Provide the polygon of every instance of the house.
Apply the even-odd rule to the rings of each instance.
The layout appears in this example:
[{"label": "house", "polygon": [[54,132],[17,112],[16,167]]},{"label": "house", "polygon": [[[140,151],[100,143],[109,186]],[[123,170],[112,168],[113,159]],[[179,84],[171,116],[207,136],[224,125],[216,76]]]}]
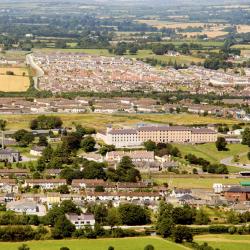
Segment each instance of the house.
[{"label": "house", "polygon": [[30,215],[36,215],[43,216],[46,214],[46,210],[45,206],[32,201],[24,200],[17,200],[19,201],[14,201],[7,203],[6,208],[9,211],[13,211],[17,213],[24,213]]},{"label": "house", "polygon": [[226,200],[231,201],[250,201],[250,186],[233,186],[224,191],[224,196]]},{"label": "house", "polygon": [[54,189],[58,188],[58,187],[63,185],[67,185],[66,179],[26,179],[24,185],[24,187],[28,187],[33,188],[36,186],[40,187],[42,189]]},{"label": "house", "polygon": [[18,191],[18,185],[17,185],[15,180],[13,179],[0,179],[0,190],[1,192],[12,193],[12,192],[17,193]]},{"label": "house", "polygon": [[117,184],[117,190],[120,191],[126,191],[124,192],[130,191],[134,191],[140,189],[145,189],[150,187],[148,183],[140,182],[135,183],[131,182],[120,182],[118,183]]},{"label": "house", "polygon": [[171,194],[170,193],[170,197],[179,198],[180,198],[185,195],[191,195],[192,193],[193,192],[189,189],[180,189],[174,188]]},{"label": "house", "polygon": [[93,214],[89,214],[81,213],[80,215],[73,213],[69,213],[65,214],[67,219],[77,228],[75,229],[79,229],[87,227],[91,227],[93,228],[95,224],[95,219]]},{"label": "house", "polygon": [[94,191],[97,186],[101,186],[107,191],[112,191],[116,189],[116,187],[115,183],[105,181],[101,179],[74,179],[72,182],[71,186],[74,191],[78,192],[82,189],[89,191]]},{"label": "house", "polygon": [[4,149],[0,149],[0,161],[6,161],[11,163],[15,162],[19,162],[21,158],[20,155],[20,153],[18,151],[8,148]]},{"label": "house", "polygon": [[31,172],[27,169],[21,169],[17,168],[11,169],[3,168],[5,169],[0,169],[0,176],[3,177],[12,176],[21,177],[25,177],[29,175],[30,173]]},{"label": "house", "polygon": [[43,146],[33,146],[30,151],[30,154],[34,156],[39,156],[37,157],[42,156],[42,154],[43,150],[47,147]]},{"label": "house", "polygon": [[137,150],[133,151],[115,151],[107,152],[106,156],[106,160],[109,161],[115,161],[120,162],[124,156],[127,156],[131,158],[132,162],[154,162],[154,152],[150,151],[142,150]]}]

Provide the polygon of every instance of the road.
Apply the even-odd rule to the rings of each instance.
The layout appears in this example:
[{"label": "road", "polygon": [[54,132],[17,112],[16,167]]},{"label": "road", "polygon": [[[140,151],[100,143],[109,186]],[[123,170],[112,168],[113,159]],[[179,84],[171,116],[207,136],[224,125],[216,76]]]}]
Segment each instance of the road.
[{"label": "road", "polygon": [[35,71],[36,72],[36,76],[33,77],[34,83],[34,88],[38,90],[39,90],[38,82],[39,78],[43,76],[44,75],[44,71],[34,62],[32,54],[28,54],[27,56],[26,54],[26,63],[32,67]]},{"label": "road", "polygon": [[[234,157],[232,156],[225,158],[220,161],[220,163],[225,165],[228,166],[232,166],[242,168],[244,168],[248,170],[250,169],[250,164],[232,163],[234,162],[232,162]],[[240,157],[247,155],[247,152],[246,152],[239,154],[239,158]]]}]

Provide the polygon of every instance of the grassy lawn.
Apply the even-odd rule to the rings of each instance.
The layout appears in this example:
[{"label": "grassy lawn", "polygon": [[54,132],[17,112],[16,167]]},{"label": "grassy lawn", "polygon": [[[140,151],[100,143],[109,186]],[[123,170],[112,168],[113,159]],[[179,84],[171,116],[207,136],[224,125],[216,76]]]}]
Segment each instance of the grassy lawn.
[{"label": "grassy lawn", "polygon": [[230,235],[222,234],[216,235],[212,234],[214,235],[203,235],[195,236],[195,241],[199,243],[207,242],[210,246],[217,248],[218,248],[221,250],[245,250],[249,249],[250,243],[250,235]]},{"label": "grassy lawn", "polygon": [[[114,126],[133,125],[140,122],[149,123],[157,123],[166,124],[171,123],[177,125],[202,124],[218,124],[222,123],[230,125],[238,122],[236,120],[219,118],[211,117],[206,117],[190,114],[112,114],[99,114],[91,113],[89,114],[53,114],[61,117],[63,121],[65,126],[73,126],[74,123],[81,124],[84,126],[93,127],[97,129],[102,129],[106,128],[107,124],[114,124]],[[13,129],[28,128],[31,120],[38,116],[36,115],[23,115],[0,115],[0,119],[7,120],[7,129]]]},{"label": "grassy lawn", "polygon": [[[88,239],[74,240],[62,240],[54,241],[56,240],[38,241],[33,241],[24,243],[29,246],[31,250],[59,250],[63,246],[69,247],[72,250],[107,250],[109,246],[113,246],[116,250],[143,250],[146,245],[151,244],[155,247],[156,250],[167,250],[165,249],[177,250],[190,249],[180,245],[178,245],[169,241],[160,238],[146,237],[139,237],[137,238],[110,239],[86,240]],[[22,243],[0,243],[0,249],[16,250]]]},{"label": "grassy lawn", "polygon": [[222,159],[242,153],[247,152],[249,151],[248,146],[240,144],[232,144],[227,146],[229,150],[227,151],[218,151],[214,143],[208,143],[206,144],[196,145],[180,144],[176,145],[180,150],[183,156],[187,154],[191,153],[197,156],[197,157],[201,157],[213,163],[217,163]]},{"label": "grassy lawn", "polygon": [[205,188],[212,189],[212,187],[214,183],[231,184],[239,184],[240,181],[246,181],[249,179],[243,178],[232,178],[228,179],[222,178],[201,178],[197,176],[198,177],[186,178],[181,178],[165,177],[153,178],[155,182],[159,183],[157,184],[168,183],[170,187],[171,188],[175,187],[180,188]]}]

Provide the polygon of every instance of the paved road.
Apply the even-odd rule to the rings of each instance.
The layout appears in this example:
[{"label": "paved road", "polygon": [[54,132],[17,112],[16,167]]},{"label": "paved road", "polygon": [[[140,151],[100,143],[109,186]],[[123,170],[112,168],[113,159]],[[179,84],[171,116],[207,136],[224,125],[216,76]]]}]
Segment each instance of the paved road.
[{"label": "paved road", "polygon": [[[220,161],[221,164],[223,164],[227,166],[233,166],[235,167],[244,168],[249,170],[250,168],[250,164],[232,163],[234,162],[232,162],[234,157],[232,156],[225,158]],[[247,152],[246,152],[239,154],[239,158],[240,157],[247,155]]]},{"label": "paved road", "polygon": [[26,63],[32,67],[35,71],[36,72],[36,76],[33,77],[34,83],[34,87],[38,90],[39,90],[38,81],[38,79],[44,75],[44,71],[34,62],[32,54],[28,54],[26,57]]}]

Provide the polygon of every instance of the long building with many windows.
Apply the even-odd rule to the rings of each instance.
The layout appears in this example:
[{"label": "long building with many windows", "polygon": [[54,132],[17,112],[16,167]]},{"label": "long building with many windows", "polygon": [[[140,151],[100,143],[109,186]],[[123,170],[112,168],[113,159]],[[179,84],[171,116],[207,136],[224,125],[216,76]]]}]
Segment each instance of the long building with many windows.
[{"label": "long building with many windows", "polygon": [[190,143],[195,144],[202,143],[215,142],[217,139],[217,133],[213,130],[206,128],[195,128],[180,126],[144,126],[140,127],[131,129],[117,129],[107,128],[106,133],[98,133],[97,136],[98,139],[102,139],[106,144],[114,145],[117,147],[134,147],[142,145],[146,141],[151,140],[157,143]]}]

